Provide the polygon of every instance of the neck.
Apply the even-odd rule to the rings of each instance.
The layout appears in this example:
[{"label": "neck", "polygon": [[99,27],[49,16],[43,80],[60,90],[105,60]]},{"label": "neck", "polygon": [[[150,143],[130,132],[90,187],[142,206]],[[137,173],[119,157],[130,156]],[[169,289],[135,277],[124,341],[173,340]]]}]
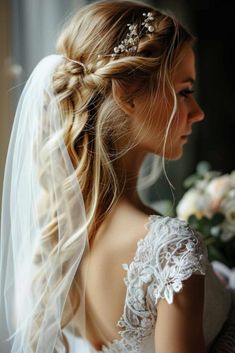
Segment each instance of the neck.
[{"label": "neck", "polygon": [[121,197],[127,201],[135,207],[135,208],[142,209],[146,207],[143,203],[138,194],[137,188],[138,176],[141,166],[146,155],[146,151],[134,149],[129,151],[122,157],[121,164],[122,168],[125,172],[126,180],[125,186],[123,190],[122,195]]}]

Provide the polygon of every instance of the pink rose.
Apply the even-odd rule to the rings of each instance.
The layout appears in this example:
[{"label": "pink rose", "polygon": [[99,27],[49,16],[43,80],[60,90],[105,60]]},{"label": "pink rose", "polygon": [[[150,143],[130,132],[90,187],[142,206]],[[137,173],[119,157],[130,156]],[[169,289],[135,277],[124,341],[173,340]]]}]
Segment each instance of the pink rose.
[{"label": "pink rose", "polygon": [[220,204],[222,200],[226,195],[228,193],[231,186],[230,179],[229,175],[226,174],[224,175],[216,178],[209,182],[206,192],[210,195],[211,201],[209,207],[211,212],[214,213],[218,211],[220,207]]}]

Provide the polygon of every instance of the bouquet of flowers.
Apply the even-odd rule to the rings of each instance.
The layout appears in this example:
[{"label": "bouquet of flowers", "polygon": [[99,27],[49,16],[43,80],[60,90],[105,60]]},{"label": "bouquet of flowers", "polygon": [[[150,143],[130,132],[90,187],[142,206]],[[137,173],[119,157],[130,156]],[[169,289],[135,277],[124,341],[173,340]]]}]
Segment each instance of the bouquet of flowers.
[{"label": "bouquet of flowers", "polygon": [[235,265],[235,171],[223,175],[217,171],[211,171],[209,163],[205,162],[200,162],[197,167],[196,172],[185,180],[184,185],[188,190],[178,204],[176,209],[177,217],[186,221],[202,234],[208,250],[209,261],[211,262],[223,264],[224,268],[232,269]]}]

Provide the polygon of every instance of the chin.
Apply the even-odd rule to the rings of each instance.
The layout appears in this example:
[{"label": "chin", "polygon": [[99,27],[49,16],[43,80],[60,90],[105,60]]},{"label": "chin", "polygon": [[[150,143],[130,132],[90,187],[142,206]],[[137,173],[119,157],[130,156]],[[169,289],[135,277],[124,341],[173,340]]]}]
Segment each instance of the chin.
[{"label": "chin", "polygon": [[172,151],[170,152],[166,152],[164,157],[166,158],[164,159],[175,161],[173,160],[177,160],[181,158],[183,154],[183,150],[181,149],[179,150]]},{"label": "chin", "polygon": [[177,160],[181,158],[183,154],[183,150],[182,145],[175,147],[174,149],[168,150],[165,151],[164,156],[162,152],[162,151],[151,149],[148,150],[149,153],[157,154],[159,156],[163,157],[167,160]]}]

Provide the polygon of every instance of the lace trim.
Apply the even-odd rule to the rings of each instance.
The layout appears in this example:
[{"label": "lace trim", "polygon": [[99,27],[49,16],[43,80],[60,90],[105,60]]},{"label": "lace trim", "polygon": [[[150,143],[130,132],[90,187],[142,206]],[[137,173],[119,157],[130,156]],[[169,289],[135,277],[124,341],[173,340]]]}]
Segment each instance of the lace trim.
[{"label": "lace trim", "polygon": [[155,324],[157,316],[157,311],[156,306],[160,298],[165,298],[169,304],[173,302],[173,293],[181,290],[183,286],[182,281],[190,277],[193,272],[199,274],[205,275],[208,261],[208,255],[206,247],[198,234],[184,221],[174,218],[155,215],[149,215],[148,222],[144,226],[148,232],[144,237],[137,242],[137,249],[133,261],[129,264],[122,264],[123,268],[127,271],[124,281],[127,287],[127,291],[123,314],[116,325],[123,329],[119,331],[121,339],[117,339],[102,347],[102,353],[117,353],[125,351],[132,352],[139,352],[140,345],[144,338],[151,334]]}]

